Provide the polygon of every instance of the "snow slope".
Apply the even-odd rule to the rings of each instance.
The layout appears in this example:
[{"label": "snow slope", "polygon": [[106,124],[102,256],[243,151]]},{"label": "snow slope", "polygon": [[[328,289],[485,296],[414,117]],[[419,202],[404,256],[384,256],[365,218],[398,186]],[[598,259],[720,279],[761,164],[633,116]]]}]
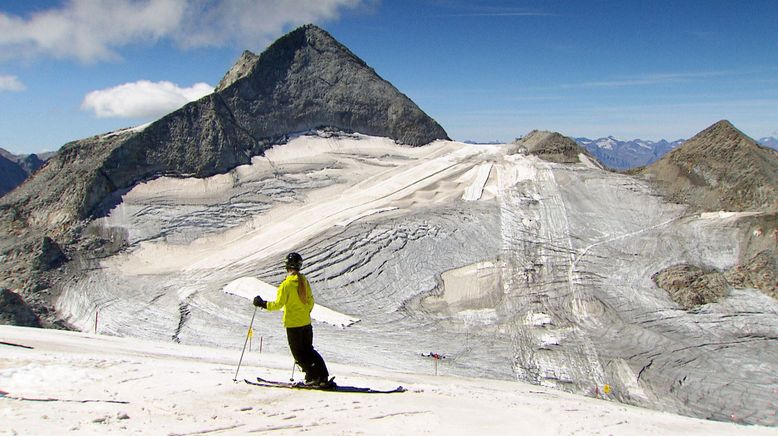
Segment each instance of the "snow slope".
[{"label": "snow slope", "polygon": [[[433,433],[454,434],[610,434],[759,435],[776,434],[773,429],[694,419],[571,394],[522,383],[446,376],[447,367],[442,363],[439,376],[414,374],[341,364],[330,365],[340,384],[388,389],[401,384],[409,390],[401,394],[357,394],[260,388],[234,381],[240,350],[192,346],[82,333],[0,326],[0,435],[67,434],[243,434],[270,432],[277,434],[409,434]],[[245,354],[237,380],[257,376],[282,380],[290,376],[290,360],[285,356],[254,350]]]},{"label": "snow slope", "polygon": [[[685,312],[650,280],[653,273],[680,262],[725,270],[737,262],[740,249],[737,219],[690,215],[681,205],[665,203],[647,183],[625,175],[603,171],[590,163],[558,164],[515,153],[508,144],[475,145],[443,140],[418,148],[399,146],[388,139],[356,135],[308,135],[297,137],[229,173],[204,179],[158,179],[138,186],[124,196],[121,204],[87,231],[126,239],[129,250],[87,266],[88,272],[65,284],[56,309],[76,327],[104,334],[177,342],[190,345],[240,348],[254,308],[246,298],[265,292],[269,298],[284,275],[282,260],[288,251],[302,252],[318,306],[332,310],[315,322],[316,340],[328,362],[414,373],[428,371],[431,363],[418,356],[431,352],[446,354],[449,375],[523,381],[589,396],[606,384],[612,387],[609,399],[692,416],[765,425],[778,425],[774,391],[778,383],[778,302],[753,289],[734,289],[723,301]],[[271,353],[288,354],[280,313],[258,312],[253,327]]]}]

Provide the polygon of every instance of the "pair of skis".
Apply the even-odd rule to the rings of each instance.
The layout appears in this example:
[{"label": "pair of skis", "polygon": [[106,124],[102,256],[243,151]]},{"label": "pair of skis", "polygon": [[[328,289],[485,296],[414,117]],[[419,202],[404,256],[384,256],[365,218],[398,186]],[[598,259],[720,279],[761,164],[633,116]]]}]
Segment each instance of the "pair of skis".
[{"label": "pair of skis", "polygon": [[344,386],[336,385],[331,379],[329,384],[325,386],[309,385],[299,382],[299,383],[267,380],[257,377],[257,381],[252,381],[247,379],[243,380],[248,384],[263,387],[281,388],[307,390],[314,390],[349,393],[357,393],[384,394],[406,392],[405,388],[401,386],[388,390],[379,390],[367,387]]}]

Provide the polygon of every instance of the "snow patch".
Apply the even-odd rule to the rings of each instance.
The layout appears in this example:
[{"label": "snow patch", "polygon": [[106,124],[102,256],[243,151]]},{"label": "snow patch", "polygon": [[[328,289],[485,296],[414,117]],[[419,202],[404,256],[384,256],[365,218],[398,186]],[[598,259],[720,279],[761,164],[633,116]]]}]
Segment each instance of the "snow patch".
[{"label": "snow patch", "polygon": [[485,185],[491,172],[493,164],[491,162],[482,164],[478,167],[478,171],[474,181],[472,183],[465,191],[462,197],[463,200],[468,201],[476,201],[480,199]]},{"label": "snow patch", "polygon": [[759,212],[742,212],[720,211],[714,212],[704,212],[700,214],[700,218],[705,220],[728,219],[735,219],[739,218],[752,216],[759,215]]}]

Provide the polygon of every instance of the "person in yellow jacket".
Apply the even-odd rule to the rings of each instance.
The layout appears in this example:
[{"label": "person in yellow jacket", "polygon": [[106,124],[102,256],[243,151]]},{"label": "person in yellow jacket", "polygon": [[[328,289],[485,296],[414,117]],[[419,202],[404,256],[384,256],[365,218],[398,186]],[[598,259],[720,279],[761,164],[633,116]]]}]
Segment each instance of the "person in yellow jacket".
[{"label": "person in yellow jacket", "polygon": [[319,353],[313,348],[313,334],[310,313],[314,306],[314,299],[309,282],[300,272],[303,264],[302,256],[295,252],[287,254],[285,265],[288,275],[278,288],[276,301],[264,301],[260,296],[256,296],[253,301],[254,305],[270,311],[285,309],[282,320],[287,332],[288,343],[293,357],[305,374],[305,383],[323,387],[329,387],[335,384],[329,379],[329,374],[325,362]]}]

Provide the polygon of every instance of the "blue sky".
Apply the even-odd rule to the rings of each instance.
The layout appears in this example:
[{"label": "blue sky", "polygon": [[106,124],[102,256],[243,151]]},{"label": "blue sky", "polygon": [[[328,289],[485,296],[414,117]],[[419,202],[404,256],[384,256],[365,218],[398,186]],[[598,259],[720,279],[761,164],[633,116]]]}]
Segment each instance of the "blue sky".
[{"label": "blue sky", "polygon": [[69,141],[148,122],[211,90],[245,48],[259,53],[278,37],[301,24],[313,22],[325,29],[430,114],[457,140],[509,141],[534,129],[554,130],[570,136],[658,139],[687,138],[721,119],[728,119],[751,137],[778,136],[778,0],[562,0],[528,1],[430,0],[277,0],[273,1],[117,0],[26,1],[0,0],[0,146],[17,154],[54,150]]}]

